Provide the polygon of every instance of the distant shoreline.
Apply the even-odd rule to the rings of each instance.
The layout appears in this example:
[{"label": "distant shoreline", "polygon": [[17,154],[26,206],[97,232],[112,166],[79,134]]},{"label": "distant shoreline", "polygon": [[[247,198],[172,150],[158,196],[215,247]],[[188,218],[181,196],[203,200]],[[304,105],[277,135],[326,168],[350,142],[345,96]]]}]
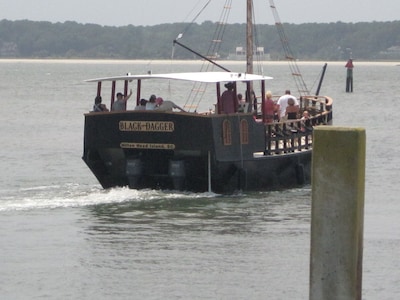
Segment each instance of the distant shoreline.
[{"label": "distant shoreline", "polygon": [[[54,63],[67,64],[69,63],[82,64],[133,64],[150,65],[155,63],[158,64],[174,64],[185,65],[202,64],[205,62],[201,60],[142,60],[100,59],[64,59],[66,58],[54,59],[50,58],[46,59],[20,58],[22,59],[10,58],[0,58],[0,63]],[[354,65],[393,65],[400,66],[400,61],[359,61],[355,60]],[[320,65],[326,63],[329,65],[344,65],[347,61],[298,61],[297,64],[302,65]],[[286,61],[273,61],[268,60],[259,62],[264,65],[285,65],[289,63]],[[231,60],[220,60],[217,62],[230,65],[238,65],[245,64],[245,61]]]}]

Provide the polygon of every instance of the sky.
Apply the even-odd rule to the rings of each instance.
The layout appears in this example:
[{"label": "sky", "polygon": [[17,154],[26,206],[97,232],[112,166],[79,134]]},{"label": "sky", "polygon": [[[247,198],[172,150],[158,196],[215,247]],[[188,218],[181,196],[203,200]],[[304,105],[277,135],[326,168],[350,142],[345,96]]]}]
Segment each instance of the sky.
[{"label": "sky", "polygon": [[[190,22],[194,20],[198,23],[208,20],[218,21],[226,0],[0,0],[0,19],[15,20],[50,21],[51,23],[73,21],[84,24],[88,23],[111,26],[123,26],[128,25],[141,26],[156,25],[165,23]],[[283,23],[301,24],[306,23],[327,23],[340,21],[347,23],[400,20],[400,0],[274,0],[280,19]],[[274,20],[268,0],[254,0],[256,24],[274,24]],[[245,23],[245,0],[233,0],[228,23]],[[195,18],[208,1],[210,2],[200,16]]]}]

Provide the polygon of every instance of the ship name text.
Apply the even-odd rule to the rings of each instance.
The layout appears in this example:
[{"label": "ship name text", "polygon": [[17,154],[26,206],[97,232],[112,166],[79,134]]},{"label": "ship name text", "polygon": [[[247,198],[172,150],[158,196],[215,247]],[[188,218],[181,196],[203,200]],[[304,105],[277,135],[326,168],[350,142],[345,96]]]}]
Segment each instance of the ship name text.
[{"label": "ship name text", "polygon": [[147,132],[173,132],[174,130],[174,124],[173,122],[163,121],[120,121],[119,124],[119,130],[122,131],[126,131]]}]

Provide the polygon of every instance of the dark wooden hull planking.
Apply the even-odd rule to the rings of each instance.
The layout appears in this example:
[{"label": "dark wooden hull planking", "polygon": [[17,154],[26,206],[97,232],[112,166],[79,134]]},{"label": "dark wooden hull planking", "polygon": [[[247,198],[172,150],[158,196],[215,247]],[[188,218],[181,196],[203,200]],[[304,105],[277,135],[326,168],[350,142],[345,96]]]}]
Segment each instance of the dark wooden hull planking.
[{"label": "dark wooden hull planking", "polygon": [[[123,112],[91,113],[85,114],[84,145],[83,159],[104,188],[123,186],[138,189],[157,189],[202,192],[210,190],[217,193],[232,193],[236,191],[263,191],[297,187],[310,183],[312,144],[311,146],[312,132],[290,132],[286,134],[282,129],[289,130],[279,125],[267,125],[254,119],[252,113],[238,113],[226,115],[146,111],[125,111]],[[329,123],[332,117],[331,112],[321,116],[325,119],[317,122]]]}]

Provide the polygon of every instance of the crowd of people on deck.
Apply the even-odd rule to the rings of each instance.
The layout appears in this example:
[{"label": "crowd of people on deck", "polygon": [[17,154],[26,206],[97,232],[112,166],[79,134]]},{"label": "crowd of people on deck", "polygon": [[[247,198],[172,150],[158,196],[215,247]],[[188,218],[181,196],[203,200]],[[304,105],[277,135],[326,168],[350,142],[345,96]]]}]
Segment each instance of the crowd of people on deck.
[{"label": "crowd of people on deck", "polygon": [[[306,109],[301,113],[298,99],[291,94],[290,90],[286,90],[284,95],[275,100],[273,98],[272,91],[267,91],[265,97],[262,109],[265,118],[265,122],[268,124],[275,122],[293,120],[301,120],[299,128],[300,131],[310,131],[312,127],[311,125],[310,114]],[[249,105],[239,92],[236,97],[234,90],[234,86],[231,82],[225,85],[226,90],[222,94],[220,98],[220,108],[222,113],[235,113],[235,105],[237,105],[237,112],[246,112],[246,104]],[[257,99],[253,91],[250,95],[254,108],[254,112],[257,113]],[[238,104],[234,104],[236,100]],[[255,120],[257,118],[256,114],[255,116]]]},{"label": "crowd of people on deck", "polygon": [[[173,109],[177,109],[184,112],[186,111],[172,101],[166,100],[153,94],[148,100],[142,98],[139,103],[135,108],[135,110],[150,110],[169,111],[173,111]],[[117,100],[112,104],[111,111],[125,111],[127,106],[127,102],[133,93],[131,89],[130,92],[126,97],[119,91],[116,95]],[[95,101],[92,112],[108,112],[109,110],[104,103],[102,104],[102,96],[96,96]]]},{"label": "crowd of people on deck", "polygon": [[[284,95],[277,100],[273,100],[272,92],[267,90],[262,108],[265,115],[266,123],[271,123],[275,121],[280,121],[293,120],[303,118],[309,118],[309,111],[304,111],[301,117],[300,115],[300,107],[298,99],[291,94],[290,90],[286,90]],[[235,113],[235,107],[237,104],[237,112],[245,112],[246,102],[241,93],[235,94],[233,83],[228,83],[224,85],[226,89],[221,95],[220,100],[220,108],[222,113]],[[257,99],[253,91],[252,96],[252,101],[254,105],[255,111],[257,111]]]},{"label": "crowd of people on deck", "polygon": [[[265,115],[266,123],[271,123],[281,121],[301,119],[305,129],[310,121],[310,115],[308,111],[304,111],[300,117],[300,109],[299,102],[295,96],[291,95],[290,90],[286,90],[284,95],[277,100],[273,100],[271,91],[266,91],[265,100],[262,108]],[[220,105],[221,113],[231,114],[237,111],[240,112],[246,112],[249,103],[244,99],[242,94],[238,93],[236,96],[235,85],[231,81],[225,84],[226,90],[220,95]],[[185,112],[185,110],[177,105],[173,102],[162,98],[152,94],[149,98],[149,100],[141,99],[135,109],[136,110],[154,110],[171,112],[175,109]],[[126,111],[127,102],[132,95],[132,89],[126,96],[119,91],[116,95],[117,100],[112,103],[111,111]],[[96,96],[92,112],[108,112],[109,110],[104,103],[102,105],[102,96]],[[250,94],[250,96],[255,108],[257,108],[257,99],[254,92]]]},{"label": "crowd of people on deck", "polygon": [[272,99],[272,93],[267,90],[264,105],[264,112],[266,115],[266,122],[271,123],[275,121],[281,121],[294,120],[301,119],[301,126],[300,131],[307,131],[310,127],[310,113],[305,109],[300,116],[300,107],[299,102],[297,98],[291,94],[290,90],[286,90],[284,95],[279,98],[276,102]]}]

